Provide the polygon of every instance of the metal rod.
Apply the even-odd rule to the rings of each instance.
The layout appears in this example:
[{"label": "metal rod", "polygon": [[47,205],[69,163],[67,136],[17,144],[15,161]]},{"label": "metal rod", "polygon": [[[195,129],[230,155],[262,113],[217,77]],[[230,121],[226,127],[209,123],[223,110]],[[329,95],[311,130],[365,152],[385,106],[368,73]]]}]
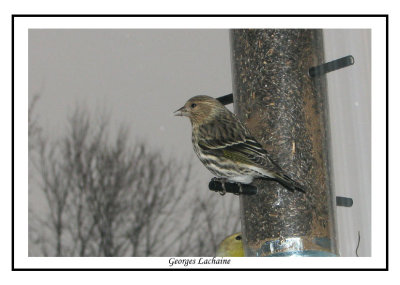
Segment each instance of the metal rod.
[{"label": "metal rod", "polygon": [[233,102],[233,94],[231,93],[217,98],[216,99],[218,100],[224,105],[232,104]]},{"label": "metal rod", "polygon": [[337,206],[348,207],[352,207],[353,203],[353,199],[351,198],[344,197],[338,196],[336,196],[336,204]]},{"label": "metal rod", "polygon": [[350,66],[354,64],[354,57],[351,55],[344,57],[322,64],[314,67],[309,68],[309,75],[312,77],[320,76],[332,71],[333,71]]},{"label": "metal rod", "polygon": [[[227,193],[230,193],[238,195],[253,195],[257,194],[257,189],[255,186],[248,184],[241,184],[241,190],[239,184],[235,183],[233,183],[225,182],[225,189]],[[223,191],[222,183],[214,180],[209,181],[209,189],[216,192],[220,192]]]}]

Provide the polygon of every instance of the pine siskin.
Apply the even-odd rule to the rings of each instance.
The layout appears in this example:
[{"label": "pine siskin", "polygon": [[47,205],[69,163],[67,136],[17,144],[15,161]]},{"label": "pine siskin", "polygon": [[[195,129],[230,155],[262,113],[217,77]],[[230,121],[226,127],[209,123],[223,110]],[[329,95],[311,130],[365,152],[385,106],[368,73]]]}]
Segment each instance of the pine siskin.
[{"label": "pine siskin", "polygon": [[224,239],[218,246],[216,254],[217,257],[245,257],[244,252],[242,238],[242,234],[240,233],[235,233]]},{"label": "pine siskin", "polygon": [[246,127],[236,118],[236,116],[217,100],[211,97],[203,95],[190,98],[183,107],[173,113],[178,116],[185,116],[190,119],[192,126],[192,141],[195,152],[201,161],[212,174],[221,179],[225,195],[225,191],[224,181],[237,183],[250,184],[254,178],[266,178],[276,180],[286,188],[291,191],[296,190],[304,192],[304,187],[286,175],[278,164],[273,161],[268,154],[250,133]]}]

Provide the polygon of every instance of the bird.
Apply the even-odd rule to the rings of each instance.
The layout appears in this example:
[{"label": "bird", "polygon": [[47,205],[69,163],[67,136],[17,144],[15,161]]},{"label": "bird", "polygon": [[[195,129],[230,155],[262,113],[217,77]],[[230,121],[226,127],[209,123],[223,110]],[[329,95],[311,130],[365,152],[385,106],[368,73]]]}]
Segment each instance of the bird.
[{"label": "bird", "polygon": [[243,257],[245,256],[243,246],[242,237],[242,233],[239,232],[231,235],[227,237],[218,245],[216,253],[216,257]]},{"label": "bird", "polygon": [[222,195],[226,194],[225,182],[238,183],[242,193],[241,184],[251,184],[255,178],[274,180],[281,184],[287,189],[291,191],[299,191],[305,193],[305,187],[288,176],[276,162],[271,159],[271,156],[251,134],[247,127],[229,110],[215,98],[204,95],[199,95],[191,98],[186,102],[184,106],[173,113],[177,116],[184,116],[189,118],[192,126],[192,142],[194,151],[200,160],[211,173],[217,177],[215,179],[222,183],[223,191],[219,193]]}]

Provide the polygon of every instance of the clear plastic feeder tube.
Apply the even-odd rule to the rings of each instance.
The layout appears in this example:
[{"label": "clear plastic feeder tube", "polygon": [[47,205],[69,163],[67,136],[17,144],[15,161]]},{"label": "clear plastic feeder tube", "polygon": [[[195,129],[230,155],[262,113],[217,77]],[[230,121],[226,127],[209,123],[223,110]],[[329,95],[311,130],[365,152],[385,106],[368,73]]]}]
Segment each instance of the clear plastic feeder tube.
[{"label": "clear plastic feeder tube", "polygon": [[335,223],[334,196],[330,171],[330,137],[326,80],[325,75],[311,77],[308,72],[309,68],[324,63],[324,55],[322,30],[282,29],[241,29],[231,31],[231,45],[234,103],[235,112],[272,157],[285,171],[287,175],[305,186],[306,194],[299,192],[291,192],[275,181],[255,180],[254,184],[258,189],[258,195],[240,197],[242,228],[246,256],[334,256],[338,254],[337,249]]}]

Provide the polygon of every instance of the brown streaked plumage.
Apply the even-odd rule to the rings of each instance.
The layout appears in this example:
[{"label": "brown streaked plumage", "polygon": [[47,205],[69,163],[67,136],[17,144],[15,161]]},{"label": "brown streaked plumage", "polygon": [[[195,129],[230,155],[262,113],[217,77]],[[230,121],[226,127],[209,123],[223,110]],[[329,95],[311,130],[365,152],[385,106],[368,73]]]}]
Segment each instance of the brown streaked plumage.
[{"label": "brown streaked plumage", "polygon": [[304,192],[304,187],[286,175],[281,168],[271,159],[269,154],[262,147],[250,133],[248,129],[236,118],[236,116],[217,100],[211,97],[203,95],[199,95],[188,100],[184,106],[175,112],[175,115],[188,117],[192,125],[192,141],[195,152],[203,164],[217,177],[233,182],[247,184],[251,183],[254,178],[265,178],[274,179],[290,190],[296,190]]}]

